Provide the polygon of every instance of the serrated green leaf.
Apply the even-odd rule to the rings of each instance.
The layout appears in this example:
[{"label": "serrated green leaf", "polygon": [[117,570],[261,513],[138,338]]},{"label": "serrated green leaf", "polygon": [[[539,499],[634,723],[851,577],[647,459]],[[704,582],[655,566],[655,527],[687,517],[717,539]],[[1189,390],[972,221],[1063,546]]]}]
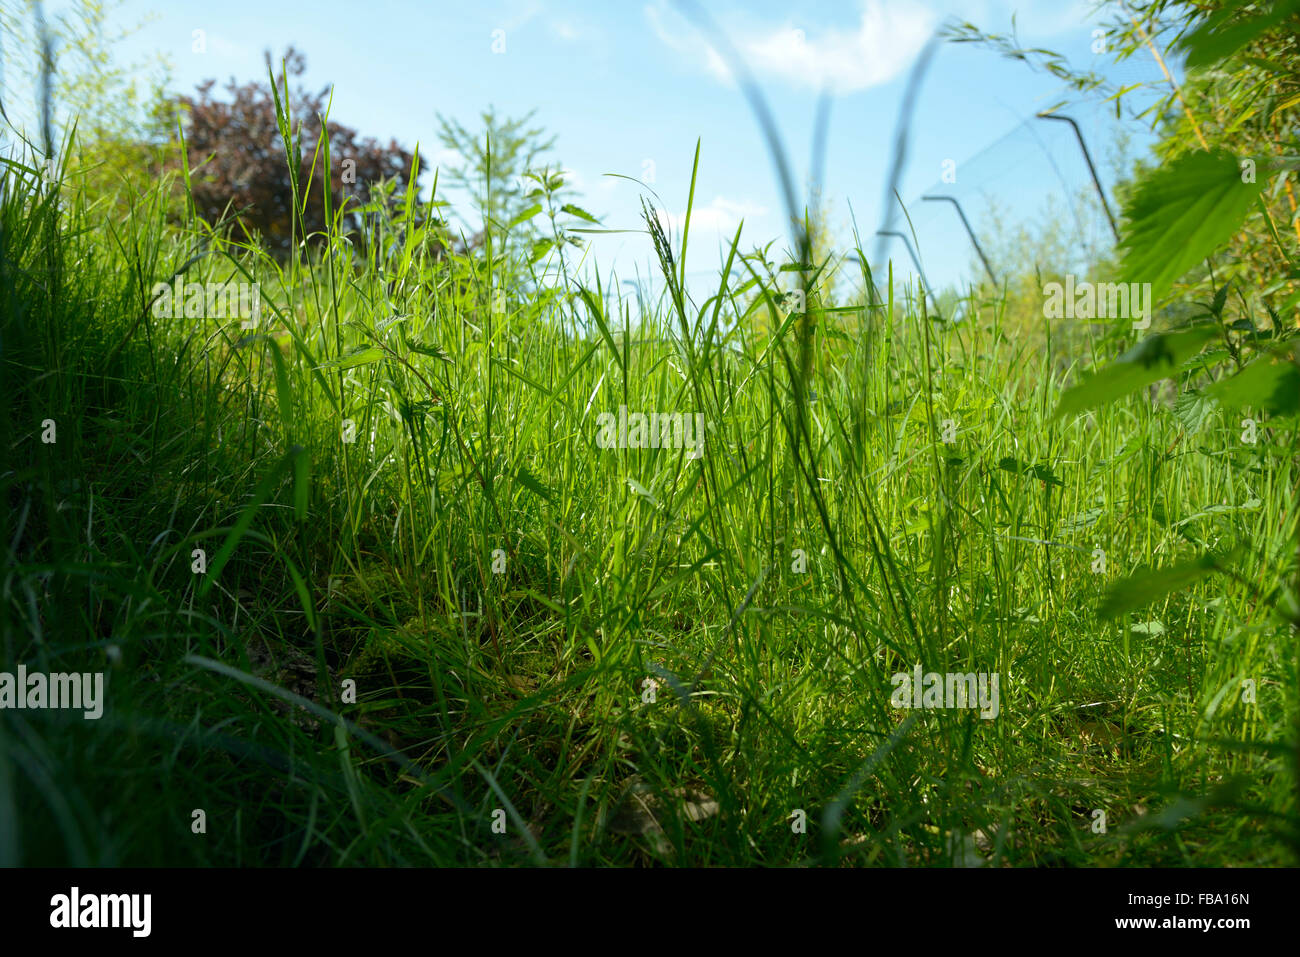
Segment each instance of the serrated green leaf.
[{"label": "serrated green leaf", "polygon": [[1112,618],[1142,607],[1172,592],[1187,588],[1218,570],[1218,560],[1209,554],[1162,569],[1145,569],[1117,582],[1110,588],[1097,610],[1099,617]]},{"label": "serrated green leaf", "polygon": [[540,203],[535,203],[522,211],[509,221],[507,225],[507,230],[515,226],[530,219],[534,216],[541,212],[543,207]]},{"label": "serrated green leaf", "polygon": [[1177,332],[1154,335],[1142,341],[1116,360],[1069,390],[1063,395],[1055,413],[1056,417],[1083,411],[1120,397],[1173,374],[1188,360],[1192,358],[1217,331],[1212,325],[1199,325]]},{"label": "serrated green leaf", "polygon": [[1210,348],[1196,356],[1197,365],[1199,369],[1206,370],[1213,366],[1227,361],[1232,358],[1232,354],[1224,347]]},{"label": "serrated green leaf", "polygon": [[1277,415],[1290,415],[1300,411],[1300,368],[1293,363],[1271,356],[1258,358],[1232,377],[1219,381],[1205,390],[1206,394],[1215,399],[1226,408],[1235,409],[1246,407],[1264,410]]},{"label": "serrated green leaf", "polygon": [[443,361],[450,362],[452,361],[450,356],[436,344],[424,344],[406,337],[404,341],[408,349],[419,354],[429,356]]},{"label": "serrated green leaf", "polygon": [[1217,318],[1221,318],[1222,313],[1230,288],[1229,284],[1225,283],[1217,289],[1213,302],[1212,302],[1209,307],[1211,313]]},{"label": "serrated green leaf", "polygon": [[599,221],[591,214],[575,204],[565,204],[561,207],[561,211],[568,214],[592,223],[599,225]]},{"label": "serrated green leaf", "polygon": [[1096,506],[1073,516],[1062,525],[1061,530],[1067,533],[1077,532],[1092,526],[1104,513],[1104,509]]},{"label": "serrated green leaf", "polygon": [[549,502],[554,502],[552,494],[545,484],[525,467],[521,465],[517,468],[516,478],[522,486],[535,495]]},{"label": "serrated green leaf", "polygon": [[1161,300],[1175,282],[1232,237],[1254,205],[1264,186],[1264,176],[1257,176],[1254,183],[1243,183],[1238,158],[1226,150],[1192,152],[1153,172],[1139,182],[1125,210],[1127,225],[1122,239],[1123,259],[1120,281],[1151,283],[1151,302]]},{"label": "serrated green leaf", "polygon": [[425,416],[439,410],[437,404],[429,400],[420,400],[413,402],[402,401],[398,406],[398,410],[403,420],[412,423]]},{"label": "serrated green leaf", "polygon": [[376,324],[376,332],[385,332],[392,324],[408,321],[410,316],[403,314],[394,313],[383,319]]},{"label": "serrated green leaf", "polygon": [[1178,395],[1173,406],[1173,414],[1186,431],[1194,434],[1202,430],[1218,404],[1216,400],[1195,389],[1187,389]]},{"label": "serrated green leaf", "polygon": [[530,264],[536,263],[548,253],[554,244],[553,239],[542,239],[537,241],[533,244],[529,259]]},{"label": "serrated green leaf", "polygon": [[1027,475],[1037,479],[1049,485],[1064,486],[1065,483],[1058,479],[1049,467],[1041,465],[1030,465],[1023,463],[1012,457],[1004,457],[997,463],[1000,469],[1019,475]]},{"label": "serrated green leaf", "polygon": [[380,361],[386,356],[381,348],[372,346],[359,348],[348,354],[321,364],[318,368],[322,370],[341,370],[374,363]]}]

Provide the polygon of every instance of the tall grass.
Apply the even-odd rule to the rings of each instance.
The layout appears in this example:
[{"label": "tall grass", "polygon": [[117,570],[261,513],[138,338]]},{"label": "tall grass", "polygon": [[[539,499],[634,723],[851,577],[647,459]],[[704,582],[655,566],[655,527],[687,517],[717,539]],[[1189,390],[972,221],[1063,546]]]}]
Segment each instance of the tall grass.
[{"label": "tall grass", "polygon": [[[1282,864],[1296,838],[1295,749],[1288,736],[1297,687],[1295,639],[1244,586],[1201,581],[1139,615],[1103,621],[1092,610],[1112,580],[1219,542],[1250,541],[1248,583],[1271,590],[1294,564],[1297,464],[1294,435],[1267,429],[1249,446],[1234,421],[1213,411],[1194,433],[1156,390],[1073,420],[1051,419],[1059,391],[1095,358],[1062,369],[1003,330],[1002,303],[970,294],[964,323],[936,322],[921,298],[862,267],[860,298],[847,310],[821,309],[813,280],[805,312],[785,313],[773,272],[736,237],[715,288],[686,289],[683,247],[645,207],[667,292],[644,313],[583,285],[568,262],[528,276],[505,249],[438,255],[405,196],[372,205],[369,243],[333,227],[283,263],[181,203],[187,172],[144,193],[89,194],[68,143],[51,183],[33,162],[5,161],[0,209],[0,433],[5,511],[0,670],[107,671],[108,709],[97,723],[65,711],[0,711],[0,863],[145,864],[959,864]],[[891,708],[891,674],[923,670],[1000,673],[1001,714]],[[598,448],[596,417],[620,409],[704,414],[706,450]],[[184,282],[257,282],[263,323],[155,315],[153,285],[180,276]],[[286,152],[294,150],[291,118],[281,110]]]}]

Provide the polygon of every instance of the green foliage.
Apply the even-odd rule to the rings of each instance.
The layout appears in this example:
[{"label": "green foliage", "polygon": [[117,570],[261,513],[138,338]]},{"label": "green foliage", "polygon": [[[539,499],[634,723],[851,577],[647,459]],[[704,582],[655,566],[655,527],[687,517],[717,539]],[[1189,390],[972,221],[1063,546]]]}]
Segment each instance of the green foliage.
[{"label": "green foliage", "polygon": [[1147,385],[1175,374],[1217,333],[1210,325],[1199,325],[1179,332],[1154,335],[1143,340],[1119,358],[1064,393],[1057,408],[1057,417],[1081,412],[1129,394]]},{"label": "green foliage", "polygon": [[1098,608],[1098,615],[1103,618],[1114,618],[1139,609],[1171,593],[1180,592],[1201,581],[1219,569],[1220,565],[1214,556],[1206,555],[1164,569],[1144,569],[1117,582],[1109,588]]},{"label": "green foliage", "polygon": [[[482,213],[482,230],[494,229],[503,236],[507,229],[522,222],[521,213],[531,206],[532,190],[527,185],[524,175],[534,170],[553,148],[555,139],[547,136],[541,127],[529,126],[533,113],[514,118],[500,116],[491,106],[481,114],[482,129],[472,132],[453,118],[438,114],[438,138],[444,148],[460,157],[446,166],[441,172],[450,186],[464,190],[470,198],[470,208]],[[563,181],[548,182],[544,184],[559,194]]]},{"label": "green foliage", "polygon": [[1188,153],[1139,181],[1124,209],[1126,221],[1121,243],[1124,254],[1120,281],[1151,283],[1153,301],[1162,300],[1174,282],[1204,258],[1214,253],[1237,231],[1262,191],[1262,182],[1254,179],[1247,183],[1235,157],[1224,150],[1208,153],[1201,151]]},{"label": "green foliage", "polygon": [[[77,136],[53,144],[69,174],[63,185],[70,190],[83,190],[97,201],[113,204],[119,214],[135,197],[151,190],[162,155],[174,139],[174,121],[166,99],[171,69],[163,59],[121,63],[114,53],[121,43],[145,24],[126,22],[121,1],[72,0],[46,21],[51,47],[52,112],[55,123],[68,132],[75,127]],[[0,3],[0,46],[5,58],[4,110],[7,121],[34,150],[44,150],[36,131],[42,109],[35,81],[41,74],[43,54],[35,30],[36,1]],[[14,80],[30,76],[35,84],[28,90]]]},{"label": "green foliage", "polygon": [[[1234,281],[1246,315],[1289,314],[1300,298],[1294,279],[1300,240],[1300,195],[1294,182],[1300,96],[1300,17],[1293,3],[1248,3],[1237,0],[1108,0],[1097,7],[1109,52],[1117,63],[1136,56],[1153,57],[1164,70],[1189,45],[1193,52],[1186,80],[1118,86],[1093,73],[1076,71],[1059,53],[1023,48],[1013,34],[989,34],[968,23],[948,30],[951,40],[981,44],[1037,69],[1045,69],[1067,81],[1077,92],[1114,101],[1117,117],[1140,96],[1130,118],[1157,131],[1156,166],[1141,160],[1116,190],[1124,196],[1162,170],[1163,190],[1191,192],[1191,179],[1175,180],[1168,166],[1195,152],[1234,157],[1237,162],[1237,182],[1261,187],[1255,210],[1214,245],[1214,278],[1197,266],[1174,285],[1182,299],[1212,298],[1218,286]],[[1228,192],[1227,163],[1221,159],[1222,177],[1210,184],[1214,171],[1203,156],[1193,178],[1211,185],[1220,200],[1205,203],[1216,226],[1206,230],[1206,238],[1244,212],[1244,191]],[[1259,184],[1247,183],[1240,164],[1253,161]],[[1172,270],[1150,260],[1142,267],[1161,274]],[[1197,259],[1179,254],[1180,265],[1193,266]]]},{"label": "green foliage", "polygon": [[[1263,176],[1277,170],[1266,158],[1237,160],[1237,153],[1224,148],[1193,150],[1177,139],[1180,123],[1166,118],[1165,165],[1140,176],[1125,205],[1122,281],[1152,283],[1154,298],[1162,298],[1198,260],[1215,258],[1240,231],[1249,211],[1260,204],[1281,261],[1294,262],[1262,202]],[[1062,396],[1057,415],[1078,412],[1112,400],[1176,371],[1218,332],[1227,346],[1218,361],[1233,359],[1238,373],[1196,392],[1198,403],[1202,397],[1237,411],[1250,407],[1282,415],[1292,415],[1300,404],[1300,351],[1290,348],[1280,351],[1261,341],[1257,324],[1248,317],[1229,323],[1224,315],[1230,289],[1225,282],[1217,287],[1207,308],[1212,323],[1171,334],[1152,336]],[[1300,6],[1286,1],[1267,14],[1257,13],[1254,4],[1215,2],[1196,12],[1204,17],[1183,42],[1190,52],[1189,65],[1205,67],[1248,48],[1266,52],[1267,34],[1300,17]],[[1204,573],[1225,567],[1213,562],[1181,567],[1145,580],[1153,595],[1197,580]],[[1142,591],[1135,581],[1112,593],[1101,609],[1109,615],[1128,608]],[[1247,273],[1252,282],[1264,286],[1278,265],[1275,260]],[[1227,100],[1238,109],[1252,101],[1229,83]],[[1149,20],[1162,15],[1166,5],[1157,1],[1142,8],[1139,15]],[[1189,108],[1184,119],[1203,146],[1209,147]],[[1297,330],[1272,328],[1266,338],[1293,339]],[[1133,17],[1133,32],[1150,45],[1149,34]],[[1268,602],[1283,619],[1291,616],[1278,602]],[[1213,90],[1218,81],[1208,80],[1202,90]],[[1277,86],[1276,78],[1269,76],[1263,86]],[[1300,62],[1290,50],[1291,62]],[[1277,151],[1281,143],[1268,143]]]},{"label": "green foliage", "polygon": [[1232,376],[1220,380],[1206,389],[1205,394],[1226,408],[1237,410],[1249,408],[1258,409],[1275,416],[1289,416],[1300,412],[1300,365],[1293,345],[1292,356],[1263,355]]},{"label": "green foliage", "polygon": [[[185,169],[191,171],[187,181],[191,207],[210,225],[232,217],[247,234],[273,248],[281,259],[297,253],[301,242],[317,246],[326,234],[326,222],[337,217],[342,233],[354,235],[359,246],[370,242],[371,222],[396,193],[415,196],[426,162],[392,141],[384,145],[330,118],[326,90],[315,93],[289,85],[289,76],[301,76],[306,66],[305,57],[290,47],[281,59],[278,73],[267,52],[265,81],[240,85],[231,78],[224,99],[212,95],[213,80],[200,84],[195,95],[179,97],[177,103],[183,116]],[[412,229],[431,232],[442,225],[422,203],[407,205],[403,212]],[[280,149],[268,149],[264,137],[276,130]]]},{"label": "green foliage", "polygon": [[1239,52],[1242,48],[1260,39],[1262,34],[1271,31],[1300,16],[1300,0],[1275,0],[1268,4],[1259,4],[1250,0],[1229,0],[1223,3],[1201,22],[1193,32],[1184,37],[1181,45],[1187,53],[1187,67],[1192,68],[1208,67]]},{"label": "green foliage", "polygon": [[[356,255],[339,217],[325,216],[319,257],[278,260],[268,247],[169,216],[166,183],[141,193],[119,219],[88,193],[6,160],[0,203],[0,515],[0,665],[109,672],[111,693],[102,723],[52,711],[0,712],[0,864],[383,865],[1276,865],[1298,849],[1294,775],[1277,758],[1297,708],[1290,576],[1300,480],[1294,435],[1267,421],[1258,447],[1240,442],[1233,402],[1272,400],[1289,383],[1292,340],[1260,323],[1237,324],[1226,284],[1204,297],[1202,326],[1141,342],[1086,400],[1095,415],[1051,417],[1071,373],[1018,339],[997,302],[955,327],[929,322],[863,269],[862,292],[845,306],[871,317],[857,338],[830,335],[816,295],[763,336],[745,318],[755,302],[775,309],[779,275],[808,265],[740,256],[738,232],[716,286],[698,297],[681,272],[687,236],[671,239],[648,203],[644,216],[668,290],[633,337],[561,260],[588,214],[553,170],[536,168],[498,240],[560,261],[558,273],[505,274],[491,255],[437,244],[407,187],[369,209],[376,241]],[[959,709],[900,714],[889,702],[892,675],[925,669],[1001,673],[1004,699],[996,722]],[[152,315],[149,289],[176,275],[193,282],[254,281],[263,289],[263,323],[251,331],[228,317]],[[704,415],[703,456],[677,448],[599,448],[594,418],[623,407]],[[1205,377],[1230,362],[1243,379],[1206,397],[1195,439],[1157,404],[1104,403],[1154,373]],[[303,201],[297,142],[282,99],[276,113],[295,207]],[[182,812],[202,803],[210,833],[196,841]],[[1108,835],[1090,831],[1088,812],[1116,808]],[[1244,674],[1258,680],[1258,701],[1236,694]],[[792,810],[806,811],[807,834],[791,829]],[[44,420],[58,423],[57,442],[40,440]]]},{"label": "green foliage", "polygon": [[1164,165],[1195,151],[1227,151],[1241,164],[1251,160],[1262,190],[1254,212],[1216,249],[1214,278],[1197,269],[1180,289],[1187,298],[1210,298],[1217,285],[1232,282],[1237,286],[1246,318],[1261,317],[1271,309],[1284,316],[1300,299],[1300,289],[1285,277],[1295,272],[1300,244],[1300,224],[1293,158],[1300,127],[1300,50],[1294,39],[1300,32],[1300,16],[1293,3],[1242,3],[1235,0],[1206,0],[1193,4],[1159,1],[1134,5],[1131,17],[1122,17],[1121,55],[1154,48],[1155,37],[1172,37],[1173,53],[1190,48],[1187,78],[1158,103],[1153,118],[1160,138],[1155,151]]}]

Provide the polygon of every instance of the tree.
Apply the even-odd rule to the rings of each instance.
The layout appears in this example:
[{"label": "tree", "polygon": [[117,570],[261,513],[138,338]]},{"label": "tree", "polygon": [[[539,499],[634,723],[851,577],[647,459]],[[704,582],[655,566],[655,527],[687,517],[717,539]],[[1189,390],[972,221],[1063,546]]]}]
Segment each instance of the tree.
[{"label": "tree", "polygon": [[[112,200],[115,194],[136,197],[148,187],[169,137],[167,99],[168,67],[161,57],[141,59],[121,66],[113,55],[116,47],[143,24],[122,25],[121,0],[71,0],[51,18],[42,20],[35,2],[0,3],[0,62],[11,78],[4,88],[3,118],[32,149],[44,152],[40,79],[47,66],[50,72],[51,148],[60,154],[75,126],[76,137],[66,155],[67,165],[64,188],[81,188],[97,198]],[[30,93],[12,82],[13,77],[32,76]],[[45,39],[48,43],[49,63],[45,63]]]},{"label": "tree", "polygon": [[[233,212],[245,226],[257,232],[279,255],[288,255],[295,240],[320,237],[325,231],[325,190],[327,182],[332,205],[344,228],[361,228],[358,206],[410,183],[416,187],[427,165],[422,158],[413,171],[414,155],[391,140],[385,145],[333,120],[323,121],[328,87],[313,95],[299,86],[289,95],[286,73],[299,77],[305,70],[304,56],[290,47],[273,91],[267,81],[237,85],[233,79],[227,85],[228,101],[212,96],[213,79],[200,84],[196,96],[179,97],[185,113],[184,125],[192,193],[197,213],[212,223]],[[277,118],[276,95],[288,98],[288,115],[295,124],[296,156],[288,161]],[[328,136],[330,169],[323,169],[322,133]],[[294,225],[295,195],[301,204],[301,225]]]},{"label": "tree", "polygon": [[491,230],[494,243],[502,243],[512,221],[530,206],[532,188],[525,180],[525,174],[536,169],[539,161],[554,147],[554,137],[545,138],[543,128],[528,126],[534,112],[515,119],[500,117],[492,106],[481,115],[483,130],[475,135],[456,121],[438,114],[438,137],[443,146],[459,155],[460,161],[446,169],[445,174],[451,185],[464,191],[483,218],[482,230]]}]

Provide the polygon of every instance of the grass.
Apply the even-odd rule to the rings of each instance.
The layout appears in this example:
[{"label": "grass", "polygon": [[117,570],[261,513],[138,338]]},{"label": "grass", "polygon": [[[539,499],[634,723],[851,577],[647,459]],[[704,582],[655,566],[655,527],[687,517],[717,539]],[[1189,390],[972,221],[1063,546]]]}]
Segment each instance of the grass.
[{"label": "grass", "polygon": [[[371,210],[385,253],[332,230],[307,256],[279,263],[229,229],[213,230],[174,205],[177,183],[99,196],[69,163],[54,184],[11,162],[0,207],[0,412],[5,563],[0,598],[1,670],[107,671],[107,710],[98,722],[69,711],[0,710],[0,864],[365,865],[1274,865],[1294,862],[1296,842],[1296,635],[1259,600],[1295,572],[1297,433],[1266,421],[1252,446],[1220,411],[1190,425],[1159,386],[1085,416],[1052,417],[1063,387],[1117,352],[1117,333],[1094,329],[1068,364],[1020,338],[998,298],[970,292],[961,323],[937,321],[891,280],[862,273],[858,297],[832,312],[812,294],[806,316],[777,310],[774,274],[737,244],[715,288],[680,288],[681,238],[658,237],[667,293],[644,315],[577,284],[572,257],[550,285],[512,267],[508,249],[439,257],[401,203]],[[1104,620],[1094,609],[1116,579],[1243,542],[1243,582],[1204,579],[1139,612]],[[1000,714],[892,708],[892,674],[922,670],[999,673]],[[597,415],[628,409],[704,414],[706,450],[598,448]],[[153,283],[256,281],[263,321],[154,315]]]}]

